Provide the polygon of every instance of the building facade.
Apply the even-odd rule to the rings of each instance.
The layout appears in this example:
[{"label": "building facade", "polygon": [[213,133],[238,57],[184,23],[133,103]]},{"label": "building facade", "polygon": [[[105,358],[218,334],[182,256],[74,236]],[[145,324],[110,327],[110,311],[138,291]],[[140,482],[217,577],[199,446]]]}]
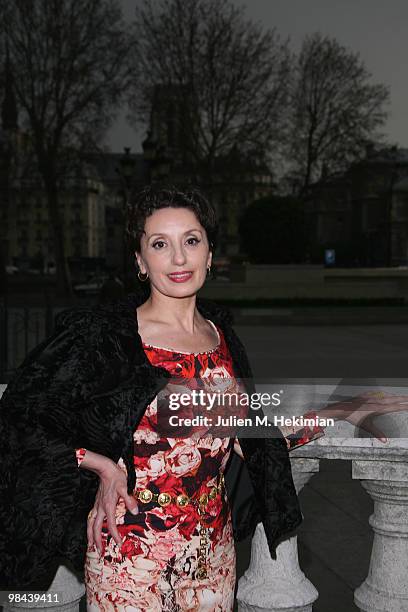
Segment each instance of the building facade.
[{"label": "building facade", "polygon": [[336,249],[338,265],[375,267],[408,265],[408,149],[393,147],[376,149],[370,145],[363,159],[355,163],[343,174],[321,180],[310,188],[305,200],[305,216],[310,238],[310,248],[313,262],[323,263],[324,249]]}]

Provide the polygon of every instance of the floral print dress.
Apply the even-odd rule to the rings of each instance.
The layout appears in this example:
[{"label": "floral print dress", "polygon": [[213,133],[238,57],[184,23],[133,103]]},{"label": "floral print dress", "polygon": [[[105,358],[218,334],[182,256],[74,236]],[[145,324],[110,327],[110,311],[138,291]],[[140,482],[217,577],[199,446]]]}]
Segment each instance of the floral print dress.
[{"label": "floral print dress", "polygon": [[[229,612],[233,611],[236,576],[236,561],[230,508],[222,478],[231,453],[234,449],[234,438],[200,434],[200,429],[194,428],[194,435],[187,437],[171,437],[171,433],[158,426],[157,396],[146,410],[134,433],[134,464],[136,472],[136,485],[134,494],[138,500],[139,514],[133,515],[126,509],[123,498],[119,498],[116,510],[116,524],[123,542],[120,547],[110,534],[106,519],[102,528],[103,553],[101,559],[94,543],[87,551],[85,565],[87,611],[152,612],[181,612],[192,611]],[[152,365],[166,368],[175,377],[198,380],[226,379],[230,390],[240,391],[235,378],[231,358],[221,329],[209,321],[218,334],[218,344],[213,350],[199,353],[186,353],[142,343],[146,354]],[[300,445],[322,434],[322,428],[303,430],[296,445]],[[77,448],[78,465],[83,459],[87,450]],[[160,494],[164,492],[170,495],[159,503]],[[126,472],[126,468],[121,457],[118,464]],[[204,508],[198,503],[206,495]],[[204,554],[205,572],[201,572]],[[287,447],[295,446],[292,440]]]}]

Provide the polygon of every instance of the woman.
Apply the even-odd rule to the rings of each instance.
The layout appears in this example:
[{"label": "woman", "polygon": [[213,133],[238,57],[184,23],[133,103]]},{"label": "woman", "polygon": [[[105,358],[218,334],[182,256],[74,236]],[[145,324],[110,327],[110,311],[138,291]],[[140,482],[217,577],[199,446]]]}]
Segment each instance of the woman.
[{"label": "woman", "polygon": [[[165,436],[157,422],[157,404],[151,402],[134,432],[134,461],[137,485],[132,495],[126,493],[127,471],[122,459],[117,464],[97,454],[78,448],[78,458],[81,468],[94,470],[100,476],[101,484],[88,521],[88,548],[85,567],[88,610],[106,609],[108,602],[149,610],[178,610],[199,609],[232,610],[235,585],[235,551],[229,506],[222,487],[222,476],[232,451],[242,454],[238,440],[216,437],[178,438],[170,431]],[[216,227],[214,210],[198,193],[189,195],[175,192],[154,192],[150,190],[141,196],[135,206],[136,215],[130,218],[129,231],[135,238],[135,254],[139,269],[139,277],[150,281],[151,295],[136,311],[139,332],[149,361],[170,371],[174,377],[224,379],[229,379],[228,391],[234,388],[234,372],[223,330],[196,310],[196,294],[204,283],[212,262]],[[159,499],[168,491],[173,499]],[[202,509],[198,501],[203,498]]]},{"label": "woman", "polygon": [[[139,194],[129,211],[128,230],[139,269],[139,279],[150,284],[149,298],[132,295],[125,300],[61,313],[57,318],[55,334],[30,353],[3,395],[1,407],[3,477],[1,494],[12,502],[0,511],[6,535],[0,541],[1,587],[48,588],[61,557],[85,575],[88,610],[232,610],[235,584],[235,541],[249,535],[262,520],[272,557],[279,540],[300,524],[302,517],[292,479],[288,450],[324,434],[319,426],[282,432],[273,427],[260,437],[210,437],[195,430],[190,437],[178,438],[158,418],[157,397],[169,382],[182,378],[184,384],[226,378],[249,393],[253,392],[252,374],[244,348],[231,327],[229,312],[197,296],[211,267],[216,242],[217,224],[214,209],[199,192],[148,188]],[[318,414],[360,422],[359,406],[338,406],[322,411]],[[376,411],[365,406],[365,417]]]}]

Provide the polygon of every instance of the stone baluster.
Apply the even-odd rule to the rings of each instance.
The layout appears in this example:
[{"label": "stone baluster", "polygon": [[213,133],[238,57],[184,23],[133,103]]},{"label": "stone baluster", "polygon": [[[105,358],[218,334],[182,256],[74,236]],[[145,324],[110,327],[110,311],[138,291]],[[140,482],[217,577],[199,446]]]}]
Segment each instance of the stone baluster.
[{"label": "stone baluster", "polygon": [[355,590],[354,599],[357,606],[363,612],[404,612],[408,610],[408,463],[403,461],[371,460],[353,460],[352,465],[352,477],[360,479],[362,485],[374,501],[374,511],[369,520],[374,532],[374,538],[368,574],[363,583]]},{"label": "stone baluster", "polygon": [[[280,611],[291,612],[312,612],[312,605],[318,596],[317,590],[306,577],[299,567],[297,544],[297,536],[293,536],[282,541],[276,549],[277,557],[275,561],[271,558],[263,526],[260,522],[255,530],[251,548],[251,561],[247,570],[238,583],[237,599],[239,612],[276,612]],[[291,458],[292,472],[297,494],[313,475],[319,471],[319,459],[299,458]]]}]

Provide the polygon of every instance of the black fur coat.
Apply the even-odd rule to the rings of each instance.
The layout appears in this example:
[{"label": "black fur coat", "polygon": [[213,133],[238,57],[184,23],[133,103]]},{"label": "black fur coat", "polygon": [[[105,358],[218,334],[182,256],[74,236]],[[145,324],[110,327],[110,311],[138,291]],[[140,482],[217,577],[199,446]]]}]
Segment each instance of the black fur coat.
[{"label": "black fur coat", "polygon": [[[169,374],[166,370],[151,365],[144,352],[138,332],[135,310],[145,299],[135,293],[122,300],[105,305],[68,310],[57,314],[54,333],[30,352],[8,385],[0,401],[1,468],[0,483],[0,589],[48,589],[59,563],[69,560],[82,578],[87,544],[86,524],[88,512],[93,506],[99,483],[97,475],[87,470],[78,468],[75,449],[82,447],[107,456],[116,462],[122,457],[127,467],[129,494],[133,491],[135,480],[132,457],[133,449],[132,435],[147,406],[165,385]],[[232,509],[234,538],[238,541],[253,533],[258,522],[263,522],[272,559],[276,557],[276,543],[299,525],[303,518],[294,486],[288,452],[284,438],[278,429],[278,436],[258,439],[237,436],[245,458],[245,463],[234,452],[226,470],[227,493]],[[250,365],[243,345],[232,328],[230,312],[209,300],[197,297],[197,306],[202,315],[220,326],[230,351],[236,376],[243,379],[248,393],[255,391]]]}]

